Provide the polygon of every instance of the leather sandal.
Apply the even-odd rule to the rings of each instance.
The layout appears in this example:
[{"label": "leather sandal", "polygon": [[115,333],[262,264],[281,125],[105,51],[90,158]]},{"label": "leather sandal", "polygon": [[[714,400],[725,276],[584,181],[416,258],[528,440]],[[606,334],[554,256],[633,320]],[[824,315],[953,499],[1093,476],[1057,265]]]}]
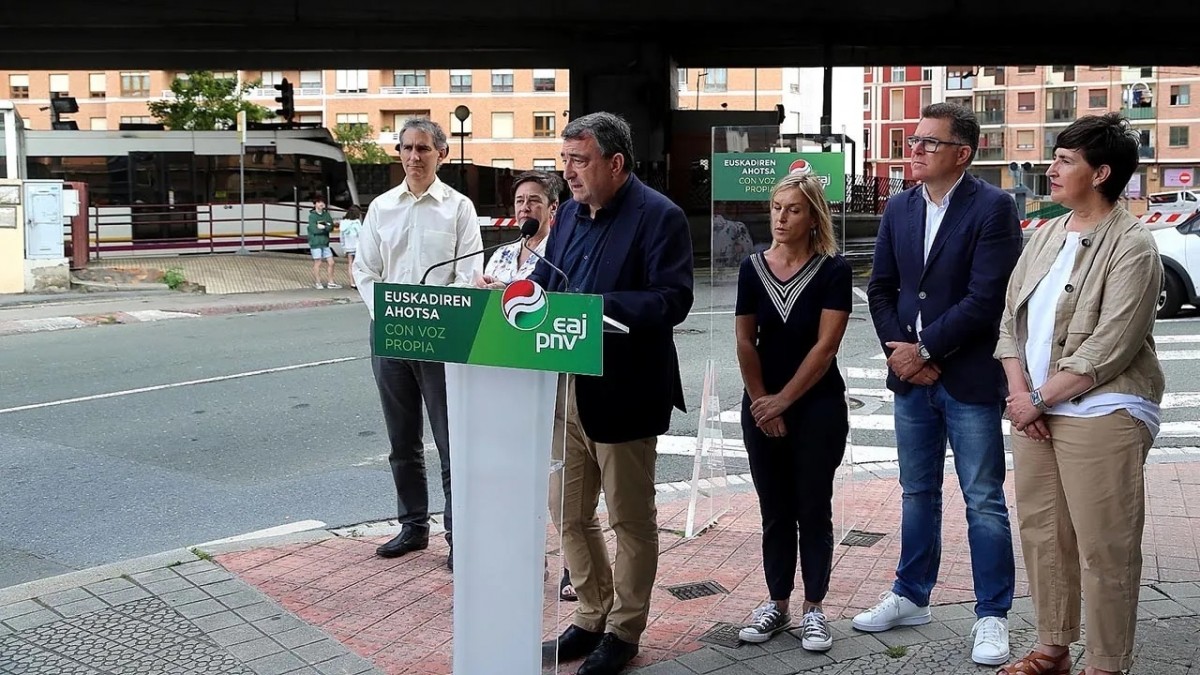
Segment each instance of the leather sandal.
[{"label": "leather sandal", "polygon": [[1037,651],[1031,651],[1025,656],[1011,664],[1002,667],[996,672],[1000,675],[1071,675],[1071,658],[1069,650],[1056,658]]}]

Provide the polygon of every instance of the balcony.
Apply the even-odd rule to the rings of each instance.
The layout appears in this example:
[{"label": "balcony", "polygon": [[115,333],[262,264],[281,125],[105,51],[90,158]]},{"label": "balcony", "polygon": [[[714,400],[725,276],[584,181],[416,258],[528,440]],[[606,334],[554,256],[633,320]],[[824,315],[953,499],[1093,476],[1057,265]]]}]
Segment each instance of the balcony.
[{"label": "balcony", "polygon": [[1154,119],[1156,116],[1156,109],[1152,106],[1140,106],[1138,107],[1123,107],[1121,110],[1121,115],[1126,118],[1132,120],[1139,120]]},{"label": "balcony", "polygon": [[400,142],[400,132],[388,131],[386,132],[380,132],[376,140],[379,144],[395,144]]},{"label": "balcony", "polygon": [[977,150],[976,161],[996,161],[1004,159],[1004,147],[988,147],[986,148],[980,148]]},{"label": "balcony", "polygon": [[388,96],[411,95],[425,95],[431,92],[430,86],[388,86],[386,87],[381,87],[379,91],[380,95]]},{"label": "balcony", "polygon": [[[246,98],[268,98],[272,99],[280,95],[280,92],[272,87],[258,87],[247,89]],[[293,98],[313,98],[320,97],[323,93],[321,87],[294,87],[293,92]]]},{"label": "balcony", "polygon": [[1154,159],[1156,155],[1154,146],[1143,145],[1139,147],[1139,158],[1144,159]]},{"label": "balcony", "polygon": [[1046,123],[1068,123],[1073,122],[1076,118],[1076,111],[1072,108],[1051,108],[1046,110]]},{"label": "balcony", "polygon": [[1005,123],[1005,111],[1001,109],[977,111],[977,118],[980,125],[1000,125]]}]

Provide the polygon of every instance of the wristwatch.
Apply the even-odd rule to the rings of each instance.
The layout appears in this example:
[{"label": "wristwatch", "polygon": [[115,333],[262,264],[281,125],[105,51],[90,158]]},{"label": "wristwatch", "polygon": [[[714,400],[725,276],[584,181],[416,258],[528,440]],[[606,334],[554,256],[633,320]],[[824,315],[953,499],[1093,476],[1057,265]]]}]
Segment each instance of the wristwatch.
[{"label": "wristwatch", "polygon": [[926,347],[922,342],[918,342],[916,346],[918,354],[922,360],[927,361],[931,361],[932,357],[930,353]]},{"label": "wristwatch", "polygon": [[1030,396],[1032,405],[1041,412],[1043,413],[1047,412],[1049,407],[1045,402],[1039,390],[1036,389],[1030,392]]}]

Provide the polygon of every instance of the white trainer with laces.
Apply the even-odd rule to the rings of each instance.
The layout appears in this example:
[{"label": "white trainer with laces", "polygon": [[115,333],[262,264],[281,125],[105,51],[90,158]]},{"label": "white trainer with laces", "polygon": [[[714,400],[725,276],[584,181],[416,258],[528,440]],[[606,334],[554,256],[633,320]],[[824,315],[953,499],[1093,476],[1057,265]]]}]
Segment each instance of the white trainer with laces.
[{"label": "white trainer with laces", "polygon": [[866,632],[882,632],[898,626],[911,626],[927,624],[932,620],[929,606],[919,607],[909,600],[888,590],[880,596],[881,603],[855,616],[852,621],[853,628]]},{"label": "white trainer with laces", "polygon": [[801,626],[801,636],[802,648],[808,651],[819,652],[825,652],[832,648],[833,641],[832,636],[825,616],[822,611],[814,608],[804,614]]},{"label": "white trainer with laces", "polygon": [[326,288],[331,289],[339,289],[343,287],[341,285],[334,282],[329,282],[326,286]]},{"label": "white trainer with laces", "polygon": [[992,666],[1000,665],[1005,663],[1010,659],[1009,636],[1007,619],[996,617],[984,617],[977,620],[973,627],[974,644],[972,652],[972,660],[978,664]]}]

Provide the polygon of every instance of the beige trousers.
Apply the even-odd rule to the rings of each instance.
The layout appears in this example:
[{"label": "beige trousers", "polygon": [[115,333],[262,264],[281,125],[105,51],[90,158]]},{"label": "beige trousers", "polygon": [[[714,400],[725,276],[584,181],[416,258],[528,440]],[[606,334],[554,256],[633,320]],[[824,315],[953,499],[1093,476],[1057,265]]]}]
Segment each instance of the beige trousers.
[{"label": "beige trousers", "polygon": [[1078,418],[1053,415],[1046,417],[1052,440],[1043,444],[1015,431],[1012,437],[1017,512],[1024,557],[1036,613],[1039,641],[1049,645],[1067,645],[1080,639],[1081,589],[1086,608],[1088,666],[1119,672],[1131,666],[1142,563],[1141,546],[1145,513],[1144,464],[1153,439],[1145,424],[1122,410],[1102,417]]},{"label": "beige trousers", "polygon": [[[580,424],[572,377],[560,377],[552,455],[563,462],[562,469],[550,475],[550,512],[560,532],[566,560],[579,601],[572,623],[586,630],[610,632],[625,642],[637,644],[645,629],[658,562],[657,508],[655,502],[656,437],[615,444],[598,443],[588,438]],[[610,525],[616,536],[616,557],[611,567],[601,526],[596,514],[601,489],[605,495]]]}]

